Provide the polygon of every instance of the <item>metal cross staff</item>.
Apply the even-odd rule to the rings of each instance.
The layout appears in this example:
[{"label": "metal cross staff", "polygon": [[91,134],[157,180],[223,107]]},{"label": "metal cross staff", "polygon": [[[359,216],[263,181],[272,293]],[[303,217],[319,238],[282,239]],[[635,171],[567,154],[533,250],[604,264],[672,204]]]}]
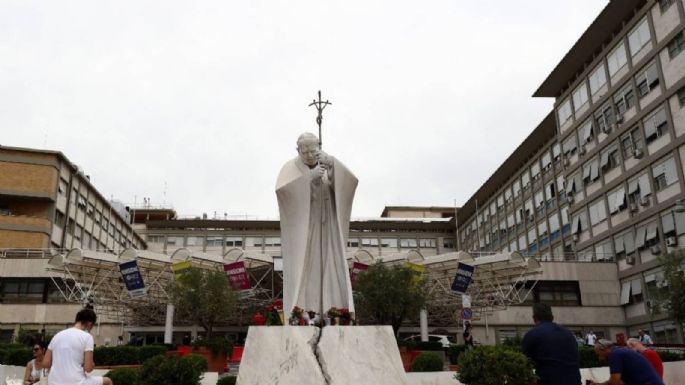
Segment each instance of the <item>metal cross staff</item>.
[{"label": "metal cross staff", "polygon": [[[319,318],[321,327],[325,325],[324,318],[323,290],[324,282],[324,257],[323,253],[324,245],[323,229],[325,222],[325,204],[324,193],[325,193],[323,180],[320,185],[321,211],[320,236],[319,241],[320,245],[320,309]],[[319,143],[320,151],[322,148],[322,129],[321,131],[323,117],[322,113],[325,107],[332,104],[328,100],[324,101],[321,100],[321,92],[319,89],[318,94],[318,102],[315,98],[308,106],[314,106],[317,110],[317,116],[316,120],[319,130]]]},{"label": "metal cross staff", "polygon": [[323,116],[322,115],[323,111],[327,105],[333,105],[328,100],[324,101],[321,100],[321,92],[319,89],[318,94],[318,102],[315,98],[308,106],[315,106],[318,112],[316,120],[319,130],[319,143],[321,149],[322,147],[322,133],[321,129]]}]

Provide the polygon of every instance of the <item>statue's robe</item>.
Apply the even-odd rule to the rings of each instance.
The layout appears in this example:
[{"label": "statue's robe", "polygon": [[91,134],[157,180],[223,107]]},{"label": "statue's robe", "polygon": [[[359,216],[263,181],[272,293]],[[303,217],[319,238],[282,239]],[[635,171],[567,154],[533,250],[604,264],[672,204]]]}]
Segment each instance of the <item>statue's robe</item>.
[{"label": "statue's robe", "polygon": [[[322,294],[324,313],[332,307],[349,309],[353,313],[354,309],[351,285],[346,258],[346,249],[352,203],[358,180],[341,162],[334,158],[331,172],[326,174],[321,183],[314,183],[310,175],[310,169],[298,156],[284,165],[278,176],[276,191],[280,211],[281,245],[283,261],[283,307],[287,316],[296,305],[307,311],[321,312],[320,298]],[[321,272],[321,263],[323,259],[323,280]]]}]

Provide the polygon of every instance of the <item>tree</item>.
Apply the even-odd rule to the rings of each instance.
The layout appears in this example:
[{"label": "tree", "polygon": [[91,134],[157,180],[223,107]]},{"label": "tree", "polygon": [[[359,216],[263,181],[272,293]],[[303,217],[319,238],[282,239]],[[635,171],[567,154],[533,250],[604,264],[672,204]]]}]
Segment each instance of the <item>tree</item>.
[{"label": "tree", "polygon": [[237,296],[230,286],[227,276],[221,271],[191,268],[174,283],[171,290],[173,303],[180,318],[190,320],[204,328],[207,338],[211,337],[214,326],[219,323],[224,322],[235,312],[237,301]]},{"label": "tree", "polygon": [[378,261],[366,271],[358,274],[355,284],[355,306],[358,318],[367,322],[374,322],[380,324],[391,325],[396,335],[404,320],[418,317],[420,311],[425,305],[427,298],[427,291],[424,279],[417,276],[417,272],[406,266],[402,265],[387,266]]},{"label": "tree", "polygon": [[685,322],[685,301],[682,300],[685,298],[685,277],[683,272],[685,269],[685,250],[677,250],[658,258],[663,265],[664,269],[664,280],[661,286],[667,287],[667,290],[659,290],[657,297],[659,301],[668,312],[670,317],[678,324]]}]

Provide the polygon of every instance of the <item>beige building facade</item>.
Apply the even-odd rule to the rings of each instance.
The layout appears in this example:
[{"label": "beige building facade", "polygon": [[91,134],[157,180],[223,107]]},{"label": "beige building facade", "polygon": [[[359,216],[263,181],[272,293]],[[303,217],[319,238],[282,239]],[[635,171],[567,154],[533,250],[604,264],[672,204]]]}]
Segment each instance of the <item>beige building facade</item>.
[{"label": "beige building facade", "polygon": [[459,212],[459,236],[465,250],[493,251],[509,250],[534,255],[544,261],[592,261],[612,263],[616,266],[618,282],[614,299],[607,298],[598,305],[619,307],[623,312],[628,335],[636,335],[638,329],[648,329],[659,343],[683,342],[682,325],[676,325],[654,301],[660,290],[665,290],[658,257],[685,245],[685,217],[680,202],[684,198],[685,106],[685,47],[685,13],[682,1],[611,1],[537,90],[535,97],[555,97],[555,109]]}]

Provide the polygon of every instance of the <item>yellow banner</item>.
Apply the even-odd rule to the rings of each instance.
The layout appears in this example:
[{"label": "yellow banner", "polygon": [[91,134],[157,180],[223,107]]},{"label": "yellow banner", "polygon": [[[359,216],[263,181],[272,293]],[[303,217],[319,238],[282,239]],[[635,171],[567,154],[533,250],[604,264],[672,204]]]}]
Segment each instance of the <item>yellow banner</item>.
[{"label": "yellow banner", "polygon": [[188,260],[187,261],[179,262],[172,265],[172,270],[174,274],[176,282],[177,281],[178,281],[182,275],[183,276],[192,266],[192,261]]},{"label": "yellow banner", "polygon": [[416,276],[413,279],[412,283],[414,286],[418,286],[418,285],[421,281],[423,279],[423,275],[425,270],[425,266],[409,262],[406,262],[406,266],[414,272]]},{"label": "yellow banner", "polygon": [[422,276],[425,270],[425,266],[409,262],[406,262],[406,266],[415,272],[420,276]]}]

